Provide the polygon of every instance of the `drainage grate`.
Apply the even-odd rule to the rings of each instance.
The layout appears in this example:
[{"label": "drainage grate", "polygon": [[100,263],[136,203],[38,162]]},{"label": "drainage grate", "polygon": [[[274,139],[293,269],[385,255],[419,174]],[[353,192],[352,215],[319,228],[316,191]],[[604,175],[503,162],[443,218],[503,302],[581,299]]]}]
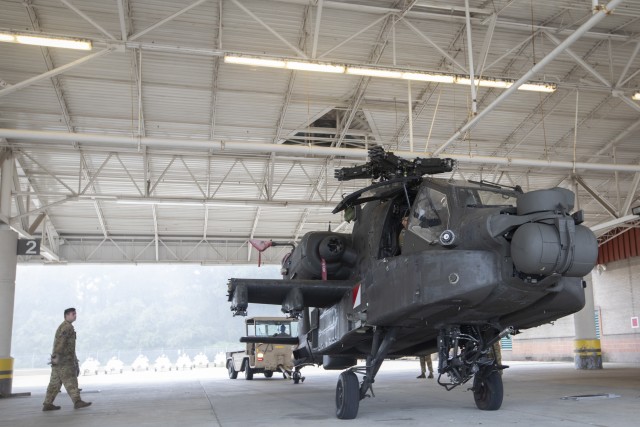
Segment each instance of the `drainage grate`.
[{"label": "drainage grate", "polygon": [[619,395],[607,393],[603,393],[605,394],[591,394],[583,395],[567,396],[560,398],[563,400],[577,400],[575,401],[584,400],[608,399],[609,399],[621,397]]}]

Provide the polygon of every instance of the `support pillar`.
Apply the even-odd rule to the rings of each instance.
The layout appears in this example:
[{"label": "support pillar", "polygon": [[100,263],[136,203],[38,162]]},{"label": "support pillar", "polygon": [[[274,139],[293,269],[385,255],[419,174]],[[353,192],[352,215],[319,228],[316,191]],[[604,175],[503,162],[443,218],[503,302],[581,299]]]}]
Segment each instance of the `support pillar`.
[{"label": "support pillar", "polygon": [[[0,223],[0,397],[11,396],[13,373],[13,359],[11,355],[11,345],[15,292],[15,284],[17,260],[17,243],[18,237],[17,233],[10,229],[8,224]],[[1,164],[0,187],[0,211],[6,218],[11,216],[11,188],[13,180],[13,157],[9,154]]]},{"label": "support pillar", "polygon": [[574,348],[574,360],[576,369],[594,370],[603,368],[600,341],[596,335],[596,328],[594,315],[595,311],[594,304],[593,287],[592,282],[588,282],[585,288],[585,307],[579,312],[574,314],[575,333]]}]

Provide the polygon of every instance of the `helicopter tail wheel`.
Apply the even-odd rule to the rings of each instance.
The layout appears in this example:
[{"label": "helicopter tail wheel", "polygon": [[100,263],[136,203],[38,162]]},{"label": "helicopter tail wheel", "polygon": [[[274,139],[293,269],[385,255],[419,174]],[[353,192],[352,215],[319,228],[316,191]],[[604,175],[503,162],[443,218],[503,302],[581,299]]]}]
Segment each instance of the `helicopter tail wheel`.
[{"label": "helicopter tail wheel", "polygon": [[301,378],[301,374],[300,371],[296,371],[298,370],[294,371],[292,376],[294,384],[298,384],[299,383]]},{"label": "helicopter tail wheel", "polygon": [[486,376],[482,376],[476,375],[474,379],[473,391],[474,395],[474,399],[477,407],[482,410],[498,410],[501,406],[503,399],[503,386],[502,377],[498,371],[493,370]]},{"label": "helicopter tail wheel", "polygon": [[356,418],[359,409],[360,393],[360,388],[357,376],[352,371],[345,371],[340,374],[336,389],[336,414],[339,419],[352,419]]}]

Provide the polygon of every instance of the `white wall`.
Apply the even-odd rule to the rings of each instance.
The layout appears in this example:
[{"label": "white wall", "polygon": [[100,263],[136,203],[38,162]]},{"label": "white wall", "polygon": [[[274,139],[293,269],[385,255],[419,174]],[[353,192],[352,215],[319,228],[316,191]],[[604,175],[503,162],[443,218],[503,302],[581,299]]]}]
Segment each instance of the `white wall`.
[{"label": "white wall", "polygon": [[[631,317],[640,315],[640,257],[632,258],[607,264],[604,268],[596,266],[591,275],[585,277],[587,287],[593,289],[595,309],[600,313],[601,346],[604,362],[615,362],[640,363],[640,328],[632,329],[631,324]],[[510,356],[514,360],[530,359],[535,360],[571,360],[573,356],[573,341],[575,336],[574,315],[557,320],[553,325],[545,325],[524,331],[513,338],[513,350]]]}]

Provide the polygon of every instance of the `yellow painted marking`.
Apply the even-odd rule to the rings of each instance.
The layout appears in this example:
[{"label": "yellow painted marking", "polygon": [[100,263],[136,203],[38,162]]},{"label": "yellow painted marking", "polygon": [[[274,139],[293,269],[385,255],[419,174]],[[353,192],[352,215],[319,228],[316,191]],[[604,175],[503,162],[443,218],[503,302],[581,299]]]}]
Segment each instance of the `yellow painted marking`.
[{"label": "yellow painted marking", "polygon": [[5,359],[0,359],[0,371],[8,371],[13,370],[14,359],[12,358],[3,358]]}]

